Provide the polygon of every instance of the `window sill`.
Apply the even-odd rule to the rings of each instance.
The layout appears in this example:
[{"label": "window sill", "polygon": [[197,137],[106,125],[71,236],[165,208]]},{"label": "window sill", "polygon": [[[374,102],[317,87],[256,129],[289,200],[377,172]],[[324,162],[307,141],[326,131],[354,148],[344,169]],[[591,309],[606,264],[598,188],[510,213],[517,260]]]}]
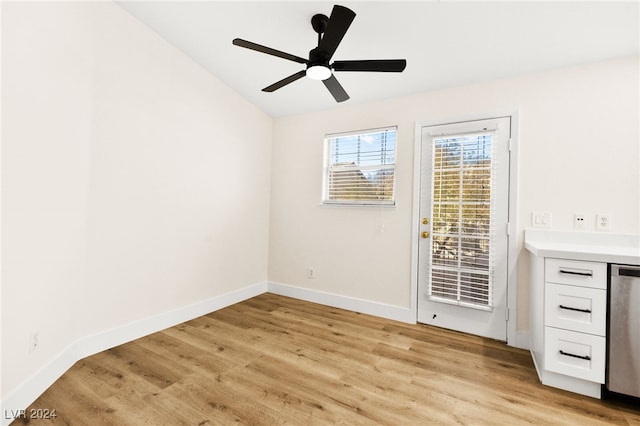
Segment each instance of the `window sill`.
[{"label": "window sill", "polygon": [[351,207],[360,208],[374,208],[395,209],[398,205],[394,202],[381,203],[367,202],[351,202],[347,203],[343,202],[338,202],[324,201],[319,205],[323,207],[327,207],[346,208],[353,208]]}]

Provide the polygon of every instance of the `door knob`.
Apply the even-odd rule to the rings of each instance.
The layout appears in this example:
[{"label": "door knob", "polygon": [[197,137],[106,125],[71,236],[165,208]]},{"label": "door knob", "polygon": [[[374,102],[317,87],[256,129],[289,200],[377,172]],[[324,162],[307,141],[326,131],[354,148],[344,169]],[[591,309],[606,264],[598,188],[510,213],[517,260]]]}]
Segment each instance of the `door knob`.
[{"label": "door knob", "polygon": [[424,231],[421,233],[421,237],[423,238],[427,238],[429,237],[429,233],[428,231]]},{"label": "door knob", "polygon": [[426,218],[422,218],[422,224],[427,225],[429,222],[428,218],[424,217]]}]

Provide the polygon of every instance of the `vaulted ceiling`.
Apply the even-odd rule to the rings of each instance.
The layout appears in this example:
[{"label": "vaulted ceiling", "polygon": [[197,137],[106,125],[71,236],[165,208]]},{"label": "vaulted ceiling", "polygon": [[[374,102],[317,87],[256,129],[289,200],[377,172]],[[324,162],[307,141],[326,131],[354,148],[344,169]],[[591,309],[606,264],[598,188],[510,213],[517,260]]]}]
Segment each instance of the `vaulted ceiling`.
[{"label": "vaulted ceiling", "polygon": [[346,72],[335,74],[352,99],[338,105],[321,82],[303,78],[272,93],[264,93],[261,89],[304,68],[303,65],[232,45],[232,40],[238,37],[305,58],[318,41],[310,23],[311,17],[319,12],[329,16],[334,3],[313,1],[272,2],[170,1],[119,1],[118,4],[272,117],[291,115],[493,80],[640,53],[640,7],[637,1],[615,2],[513,2],[401,1],[339,2],[358,14],[333,57],[337,60],[407,58],[407,69],[401,74]]}]

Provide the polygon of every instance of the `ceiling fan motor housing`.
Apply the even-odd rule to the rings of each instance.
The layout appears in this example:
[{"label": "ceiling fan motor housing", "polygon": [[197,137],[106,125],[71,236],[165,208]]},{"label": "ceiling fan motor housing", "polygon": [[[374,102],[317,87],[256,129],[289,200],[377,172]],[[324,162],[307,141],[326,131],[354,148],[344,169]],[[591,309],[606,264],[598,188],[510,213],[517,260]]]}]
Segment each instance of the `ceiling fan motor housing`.
[{"label": "ceiling fan motor housing", "polygon": [[332,73],[332,70],[329,64],[330,57],[327,52],[321,51],[317,47],[309,52],[309,60],[307,64],[306,72],[308,77],[314,80],[325,80],[331,77]]},{"label": "ceiling fan motor housing", "polygon": [[319,48],[314,48],[309,52],[309,56],[308,67],[320,65],[324,66],[329,67],[329,62],[330,58],[328,53],[323,51],[319,50]]}]

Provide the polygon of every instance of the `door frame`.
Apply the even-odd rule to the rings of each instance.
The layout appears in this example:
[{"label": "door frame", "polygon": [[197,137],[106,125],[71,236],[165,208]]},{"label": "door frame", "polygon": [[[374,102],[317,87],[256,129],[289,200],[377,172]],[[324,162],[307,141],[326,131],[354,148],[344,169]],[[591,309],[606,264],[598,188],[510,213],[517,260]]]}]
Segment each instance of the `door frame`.
[{"label": "door frame", "polygon": [[517,193],[519,130],[519,110],[511,110],[506,112],[491,113],[466,116],[416,122],[414,142],[414,166],[412,228],[411,271],[411,297],[410,308],[412,317],[417,321],[418,313],[418,254],[421,184],[422,136],[422,127],[433,126],[505,117],[511,117],[511,128],[509,164],[508,217],[508,248],[507,293],[507,345],[523,348],[527,347],[526,342],[518,342],[517,329],[517,268],[518,252]]}]

